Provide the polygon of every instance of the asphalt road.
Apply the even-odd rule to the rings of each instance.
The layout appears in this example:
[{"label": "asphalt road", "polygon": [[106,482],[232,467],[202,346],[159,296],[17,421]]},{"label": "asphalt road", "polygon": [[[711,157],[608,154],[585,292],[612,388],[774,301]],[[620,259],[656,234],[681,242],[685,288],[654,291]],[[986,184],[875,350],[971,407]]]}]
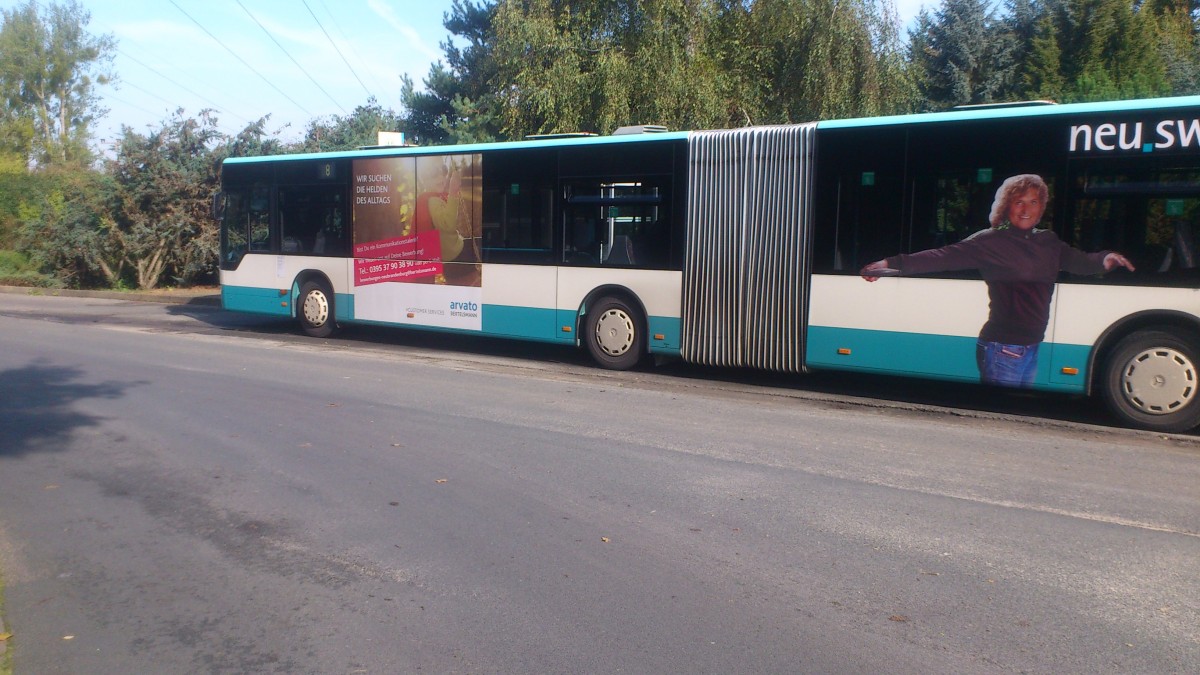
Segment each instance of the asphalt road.
[{"label": "asphalt road", "polygon": [[[1095,425],[1086,405],[1041,397],[972,402],[963,390],[926,391],[915,406],[907,383],[865,399],[855,383],[793,382],[672,367],[633,373],[602,373],[564,349],[362,329],[334,342],[301,339],[284,323],[228,315],[210,307],[0,295],[0,570],[6,583],[4,616],[15,673],[437,672],[496,673],[602,672],[1185,673],[1200,670],[1200,449],[1193,438],[1129,432]],[[1021,415],[1050,406],[1062,411],[1049,420]]]}]

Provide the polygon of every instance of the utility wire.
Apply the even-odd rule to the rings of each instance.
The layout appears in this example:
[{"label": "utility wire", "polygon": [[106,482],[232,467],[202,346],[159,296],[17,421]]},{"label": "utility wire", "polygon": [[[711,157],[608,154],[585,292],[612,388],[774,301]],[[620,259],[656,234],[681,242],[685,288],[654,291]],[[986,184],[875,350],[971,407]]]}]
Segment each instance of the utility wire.
[{"label": "utility wire", "polygon": [[311,118],[317,117],[293,99],[285,92],[277,86],[225,44],[189,14],[174,0],[169,0],[169,2],[221,46],[225,49],[239,61],[258,76],[272,88]]},{"label": "utility wire", "polygon": [[[186,86],[180,80],[165,74],[136,57],[132,54],[118,46],[116,50],[120,55],[207,103],[215,110],[226,113],[231,116],[240,120],[249,126],[253,122]],[[139,89],[156,98],[162,99],[155,94],[135,85],[123,78],[117,78],[115,85],[127,84],[132,87]],[[117,97],[108,96],[128,106],[153,115],[158,115]],[[111,26],[101,22],[96,22],[108,35],[114,35],[118,32]],[[187,75],[191,80],[197,80],[193,75]],[[169,102],[176,108],[180,107],[177,103]],[[227,132],[229,127],[222,126]]]},{"label": "utility wire", "polygon": [[[153,116],[161,114],[161,113],[151,111],[141,106],[134,103],[111,94],[109,94],[105,97],[108,98],[145,113]],[[127,125],[122,125],[123,126],[129,126]]]},{"label": "utility wire", "polygon": [[226,113],[248,124],[252,124],[252,121],[233,112],[184,85],[178,81],[160,72],[151,66],[143,62],[125,51],[118,48],[118,52],[127,59],[139,65],[212,106],[214,110]]},{"label": "utility wire", "polygon": [[[149,90],[130,82],[122,82],[121,84],[125,85],[137,90],[170,106],[168,110],[168,116],[172,110],[177,110],[181,107],[175,102],[173,102]],[[155,115],[160,113],[154,113],[132,103],[115,97],[110,97],[129,106],[150,114]],[[217,127],[226,134],[233,135],[237,133],[229,128],[218,123]]]},{"label": "utility wire", "polygon": [[362,80],[333,40],[309,5],[307,0],[302,0],[302,2],[335,50],[339,55],[347,67],[362,87],[369,97],[373,97],[373,95]]},{"label": "utility wire", "polygon": [[[325,3],[324,0],[318,0],[339,35],[349,47],[351,52],[356,58],[360,65],[370,72],[370,66],[366,59],[363,58],[356,48],[356,41],[349,39],[338,21],[336,16]],[[374,73],[371,73],[371,78],[374,86],[378,88],[380,83]],[[376,97],[373,93],[368,92],[372,97]]]},{"label": "utility wire", "polygon": [[296,66],[319,90],[327,96],[331,102],[345,114],[348,114],[344,107],[319,84],[313,77],[274,37],[270,32],[245,6],[240,0],[234,0],[246,13],[267,35],[276,45]]}]

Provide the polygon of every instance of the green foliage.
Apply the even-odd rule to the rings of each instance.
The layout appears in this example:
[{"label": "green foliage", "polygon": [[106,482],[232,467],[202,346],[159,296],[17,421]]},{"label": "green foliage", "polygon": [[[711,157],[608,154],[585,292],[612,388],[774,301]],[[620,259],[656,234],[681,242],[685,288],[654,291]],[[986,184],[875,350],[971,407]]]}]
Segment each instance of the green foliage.
[{"label": "green foliage", "polygon": [[0,250],[0,285],[9,286],[53,288],[61,287],[62,283],[54,277],[40,272],[27,255],[18,251],[8,250]]},{"label": "green foliage", "polygon": [[31,175],[32,179],[18,206],[18,219],[21,224],[17,236],[17,250],[26,254],[37,270],[54,276],[63,286],[79,288],[95,287],[104,283],[104,276],[98,264],[97,254],[102,240],[100,232],[111,211],[111,181],[104,175],[88,169],[70,167],[43,171]]},{"label": "green foliage", "polygon": [[996,29],[996,22],[984,0],[945,0],[933,19],[923,25],[922,49],[917,62],[924,76],[920,83],[921,92],[931,107],[935,109],[964,104],[992,103],[994,83],[998,79],[993,71],[1002,45]]},{"label": "green foliage", "polygon": [[406,75],[402,77],[401,101],[405,110],[405,128],[414,142],[427,145],[492,141],[499,137],[498,97],[495,60],[493,56],[494,43],[493,20],[496,4],[488,1],[454,0],[451,10],[444,15],[444,25],[453,37],[442,44],[447,61],[432,64],[429,73],[423,80],[424,89],[419,91],[411,78]]},{"label": "green foliage", "polygon": [[[1047,98],[1064,102],[1106,100],[1200,93],[1200,53],[1197,41],[1199,25],[1188,1],[1132,2],[1128,0],[1009,0],[1004,16],[979,15],[980,0],[945,0],[936,16],[924,15],[909,40],[913,66],[921,78],[924,107],[934,109],[965,103]],[[954,55],[975,54],[975,58]]]},{"label": "green foliage", "polygon": [[304,138],[298,147],[290,149],[296,152],[309,152],[351,150],[361,147],[377,145],[379,131],[404,131],[405,120],[401,116],[389,109],[385,109],[372,97],[366,104],[356,107],[349,116],[334,116],[326,120],[315,120],[310,122]]},{"label": "green foliage", "polygon": [[904,112],[912,107],[914,87],[902,55],[902,46],[895,27],[898,22],[891,4],[868,1],[818,0],[760,0],[752,5],[749,14],[749,33],[761,45],[759,61],[751,64],[755,78],[762,84],[765,95],[761,103],[762,122],[794,122]]},{"label": "green foliage", "polygon": [[1062,55],[1053,18],[1050,14],[1043,14],[1037,21],[1028,59],[1023,63],[1021,84],[1030,99],[1064,100],[1067,92],[1065,78],[1063,74]]},{"label": "green foliage", "polygon": [[266,129],[269,118],[269,114],[249,124],[234,136],[223,138],[221,147],[215,151],[214,161],[219,161],[227,157],[243,157],[264,156],[283,153],[288,150],[283,143],[277,138],[270,136]]},{"label": "green foliage", "polygon": [[112,219],[100,223],[96,262],[111,285],[131,279],[139,289],[155,288],[167,277],[184,285],[215,278],[219,243],[217,226],[210,217],[211,197],[218,190],[220,154],[215,151],[222,139],[210,114],[202,112],[199,120],[185,117],[180,110],[156,132],[144,135],[125,127],[114,159],[105,164],[113,185]]},{"label": "green foliage", "polygon": [[94,87],[111,81],[106,69],[116,48],[111,36],[94,36],[85,30],[91,17],[76,0],[68,0],[65,4],[51,3],[43,10],[35,0],[28,1],[11,9],[0,10],[0,93],[6,104],[0,123],[0,147],[26,156],[39,165],[62,163],[86,164],[93,158],[88,146],[91,124],[97,115],[104,114]]}]

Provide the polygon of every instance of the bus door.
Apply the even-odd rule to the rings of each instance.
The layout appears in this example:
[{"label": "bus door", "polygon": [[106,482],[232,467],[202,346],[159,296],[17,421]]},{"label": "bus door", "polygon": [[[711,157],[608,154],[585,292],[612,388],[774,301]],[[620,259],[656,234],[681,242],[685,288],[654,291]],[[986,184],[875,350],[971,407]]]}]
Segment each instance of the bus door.
[{"label": "bus door", "polygon": [[562,334],[557,314],[557,279],[555,251],[556,155],[553,150],[539,149],[516,152],[496,152],[486,155],[483,161],[482,252],[485,267],[483,277],[484,305],[483,328],[486,333],[539,340],[573,340],[573,334]]}]

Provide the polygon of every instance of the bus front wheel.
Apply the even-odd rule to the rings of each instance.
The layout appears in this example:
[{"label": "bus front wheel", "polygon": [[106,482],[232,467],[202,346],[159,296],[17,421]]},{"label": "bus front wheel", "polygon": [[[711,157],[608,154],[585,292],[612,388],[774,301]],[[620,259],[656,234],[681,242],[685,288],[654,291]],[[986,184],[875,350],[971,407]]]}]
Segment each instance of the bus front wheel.
[{"label": "bus front wheel", "polygon": [[1190,430],[1200,424],[1200,361],[1196,348],[1174,333],[1163,331],[1140,331],[1123,338],[1108,355],[1103,371],[1103,395],[1106,403],[1113,414],[1127,424],[1149,430],[1172,433]]},{"label": "bus front wheel", "polygon": [[639,312],[624,301],[613,297],[603,297],[587,311],[584,341],[591,356],[602,367],[614,370],[627,370],[637,365],[641,360],[646,348],[644,322]]},{"label": "bus front wheel", "polygon": [[333,334],[335,328],[333,294],[325,284],[315,281],[308,281],[303,284],[299,294],[297,315],[302,329],[309,336],[319,338],[326,338]]}]

